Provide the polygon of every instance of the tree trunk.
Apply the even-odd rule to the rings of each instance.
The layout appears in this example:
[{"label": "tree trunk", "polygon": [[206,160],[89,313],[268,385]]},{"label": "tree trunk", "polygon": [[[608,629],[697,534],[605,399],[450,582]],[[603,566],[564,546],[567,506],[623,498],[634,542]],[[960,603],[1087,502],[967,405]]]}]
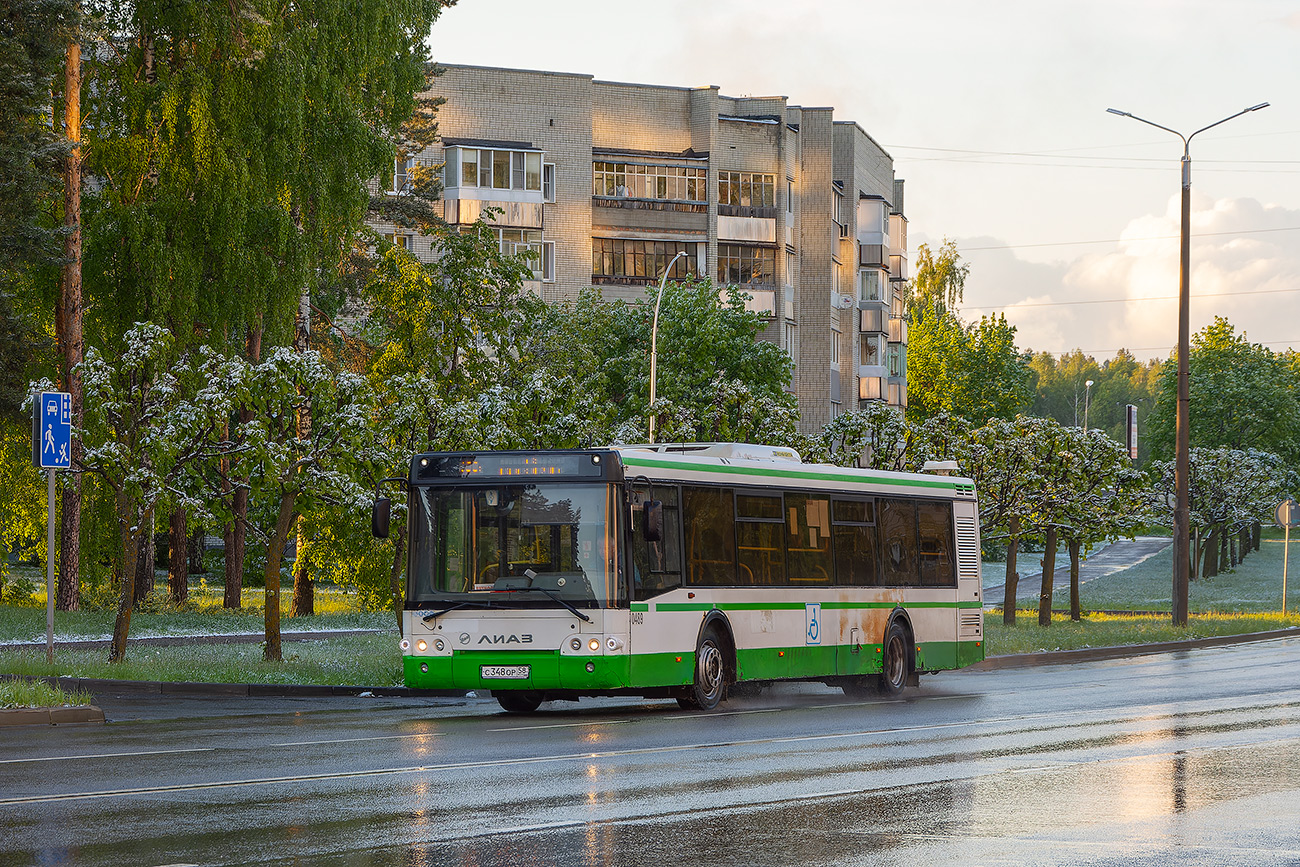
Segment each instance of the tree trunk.
[{"label": "tree trunk", "polygon": [[1252,530],[1252,547],[1254,551],[1259,551],[1260,547],[1262,528],[1260,522],[1257,521],[1253,523]]},{"label": "tree trunk", "polygon": [[1080,565],[1080,552],[1081,542],[1077,539],[1071,538],[1068,542],[1068,548],[1070,559],[1070,594],[1071,620],[1075,622],[1081,621],[1080,585],[1079,575]]},{"label": "tree trunk", "polygon": [[281,493],[278,516],[273,534],[269,541],[265,573],[265,631],[264,660],[269,661],[282,661],[280,630],[280,570],[285,545],[294,518],[293,509],[295,494],[290,491]]},{"label": "tree trunk", "polygon": [[189,536],[187,524],[187,511],[184,506],[178,506],[172,513],[169,524],[168,573],[169,595],[172,604],[178,606],[184,603],[188,597],[189,563],[188,558]]},{"label": "tree trunk", "polygon": [[[225,586],[224,607],[230,609],[242,608],[242,584],[249,499],[248,478],[236,475],[236,460],[232,458],[229,477],[234,483],[232,502],[232,523],[227,526],[225,536]],[[249,331],[246,347],[249,360],[256,365],[260,359],[262,332],[260,325]],[[252,411],[241,406],[239,417],[241,429],[252,420]]]},{"label": "tree trunk", "polygon": [[203,529],[198,529],[189,537],[187,548],[188,574],[207,574],[207,570],[203,564],[204,542],[204,536]]},{"label": "tree trunk", "polygon": [[134,600],[137,605],[142,604],[154,587],[155,579],[155,556],[154,517],[152,508],[146,511],[139,528],[139,540],[136,558]]},{"label": "tree trunk", "polygon": [[309,616],[314,615],[314,584],[310,578],[307,560],[305,556],[309,543],[303,529],[304,519],[300,516],[295,523],[297,529],[295,545],[293,597],[290,612],[290,617]]},{"label": "tree trunk", "polygon": [[[82,236],[80,223],[81,209],[80,93],[82,80],[79,42],[71,41],[67,47],[65,78],[65,134],[72,146],[66,164],[64,200],[64,260],[60,294],[55,316],[63,383],[70,395],[72,425],[79,427],[83,424],[83,394],[81,376],[76,367],[83,361]],[[80,473],[72,473],[64,484],[62,494],[61,535],[56,606],[59,610],[76,610],[79,606],[79,575],[82,481]],[[73,436],[71,444],[71,456],[74,468],[79,464],[83,453],[81,437]]]},{"label": "tree trunk", "polygon": [[1228,544],[1226,530],[1219,528],[1219,545],[1217,554],[1218,560],[1218,572],[1224,571],[1230,568],[1230,564]]},{"label": "tree trunk", "polygon": [[1007,554],[1006,577],[1004,589],[1004,600],[1003,621],[1005,625],[1014,625],[1016,616],[1016,603],[1018,587],[1017,557],[1018,552],[1020,521],[1018,517],[1011,517],[1008,522],[1009,542]]},{"label": "tree trunk", "polygon": [[1202,558],[1202,575],[1206,578],[1211,578],[1217,576],[1219,563],[1219,535],[1217,526],[1211,528],[1208,538],[1205,543]]},{"label": "tree trunk", "polygon": [[1046,542],[1042,573],[1042,586],[1040,597],[1038,622],[1040,626],[1050,626],[1051,620],[1055,562],[1057,543],[1057,528],[1049,527],[1046,534]]},{"label": "tree trunk", "polygon": [[1240,563],[1238,552],[1238,536],[1236,532],[1227,533],[1230,555],[1230,564],[1233,569]]},{"label": "tree trunk", "polygon": [[399,634],[402,634],[403,626],[402,618],[403,604],[403,590],[400,580],[405,564],[405,548],[406,538],[404,532],[397,535],[393,562],[390,571],[390,591],[392,602],[392,607],[398,624]]},{"label": "tree trunk", "polygon": [[[115,623],[109,662],[124,662],[131,614],[134,606],[134,601],[136,561],[139,550],[140,528],[144,528],[145,522],[134,514],[134,505],[125,493],[119,492],[116,503],[119,523],[122,555],[122,579],[119,584],[119,606]],[[137,533],[131,533],[133,516],[136,520]]]}]

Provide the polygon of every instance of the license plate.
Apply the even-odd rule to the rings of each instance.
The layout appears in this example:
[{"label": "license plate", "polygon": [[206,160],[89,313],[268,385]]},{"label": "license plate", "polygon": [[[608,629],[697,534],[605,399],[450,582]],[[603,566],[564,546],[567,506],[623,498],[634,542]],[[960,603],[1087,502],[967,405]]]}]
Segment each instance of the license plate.
[{"label": "license plate", "polygon": [[516,665],[514,666],[481,666],[481,678],[488,679],[521,680],[530,678],[530,665]]}]

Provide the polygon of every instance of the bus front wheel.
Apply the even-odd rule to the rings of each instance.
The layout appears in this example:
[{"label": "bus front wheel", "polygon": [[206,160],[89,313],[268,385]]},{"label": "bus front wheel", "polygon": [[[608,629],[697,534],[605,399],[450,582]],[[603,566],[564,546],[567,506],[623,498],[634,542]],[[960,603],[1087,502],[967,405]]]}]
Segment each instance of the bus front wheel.
[{"label": "bus front wheel", "polygon": [[494,697],[505,711],[513,713],[530,713],[536,711],[543,699],[542,694],[536,691],[501,691],[494,693]]},{"label": "bus front wheel", "polygon": [[882,670],[876,681],[880,695],[895,696],[902,692],[909,679],[911,666],[910,662],[908,633],[904,626],[895,620],[888,628],[882,650]]},{"label": "bus front wheel", "polygon": [[684,688],[677,698],[679,705],[685,709],[710,710],[716,707],[722,699],[726,686],[727,667],[725,645],[715,628],[709,628],[702,635],[696,650],[693,683]]}]

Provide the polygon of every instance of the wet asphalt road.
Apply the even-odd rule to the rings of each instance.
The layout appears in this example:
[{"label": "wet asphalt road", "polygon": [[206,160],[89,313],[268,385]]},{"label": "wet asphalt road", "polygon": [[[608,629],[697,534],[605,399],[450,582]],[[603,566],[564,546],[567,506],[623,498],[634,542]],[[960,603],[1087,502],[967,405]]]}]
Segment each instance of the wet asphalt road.
[{"label": "wet asphalt road", "polygon": [[535,716],[506,716],[489,700],[97,698],[110,720],[108,726],[10,729],[0,734],[0,864],[549,865],[1170,864],[1300,864],[1300,638],[1106,662],[938,675],[900,702],[853,702],[822,686],[783,687],[706,714],[683,714],[674,703],[606,699],[547,705]]}]

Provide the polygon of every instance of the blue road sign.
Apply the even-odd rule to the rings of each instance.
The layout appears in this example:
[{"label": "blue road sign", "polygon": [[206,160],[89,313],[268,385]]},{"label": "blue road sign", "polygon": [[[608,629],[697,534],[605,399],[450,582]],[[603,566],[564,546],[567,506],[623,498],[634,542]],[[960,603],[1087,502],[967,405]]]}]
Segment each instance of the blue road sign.
[{"label": "blue road sign", "polygon": [[45,469],[67,469],[71,467],[71,394],[59,392],[42,392],[34,408],[33,421],[33,465]]}]

